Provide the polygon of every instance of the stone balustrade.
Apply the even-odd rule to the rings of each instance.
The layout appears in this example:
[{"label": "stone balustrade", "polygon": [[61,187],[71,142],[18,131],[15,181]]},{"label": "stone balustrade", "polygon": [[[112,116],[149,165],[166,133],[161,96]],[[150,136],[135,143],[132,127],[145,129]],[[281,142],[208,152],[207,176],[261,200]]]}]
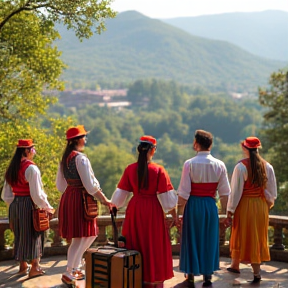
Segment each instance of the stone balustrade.
[{"label": "stone balustrade", "polygon": [[[288,217],[283,216],[269,215],[269,226],[273,227],[274,233],[274,241],[270,248],[271,256],[271,260],[288,262],[288,250],[285,250],[283,243],[283,228],[288,229]],[[50,220],[50,228],[49,235],[50,241],[45,241],[45,246],[44,255],[57,255],[66,254],[69,243],[67,243],[59,236],[58,225],[58,219],[57,218]],[[99,229],[98,237],[96,239],[93,245],[95,246],[108,244],[109,239],[106,238],[108,234],[112,235],[111,215],[98,216],[97,222]],[[8,219],[0,219],[0,261],[3,260],[13,259],[13,249],[6,246],[4,233],[9,227],[9,223]],[[223,222],[226,217],[225,215],[219,215],[219,223],[220,221],[219,232],[220,254],[223,256],[229,256],[229,236],[227,233]],[[171,233],[172,252],[177,255],[180,251],[181,229],[175,231],[174,227]],[[116,222],[120,235],[123,221],[124,221],[125,217],[124,215],[117,215]],[[169,214],[166,219],[167,225],[169,228],[172,222],[172,218]]]}]

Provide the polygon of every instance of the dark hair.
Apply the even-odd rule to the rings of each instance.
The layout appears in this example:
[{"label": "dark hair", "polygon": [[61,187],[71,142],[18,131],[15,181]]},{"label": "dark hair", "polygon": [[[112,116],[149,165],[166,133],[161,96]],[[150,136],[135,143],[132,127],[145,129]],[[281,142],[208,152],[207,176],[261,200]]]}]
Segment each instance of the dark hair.
[{"label": "dark hair", "polygon": [[138,159],[138,168],[137,172],[138,178],[138,189],[144,188],[147,189],[149,185],[148,176],[148,171],[147,154],[150,149],[154,147],[152,144],[143,142],[140,142],[140,143],[137,148],[138,152],[139,152]]},{"label": "dark hair", "polygon": [[78,145],[78,140],[86,136],[87,135],[83,135],[71,139],[67,141],[67,144],[63,153],[63,155],[61,161],[61,168],[63,172],[64,165],[68,166],[67,165],[67,159],[71,152],[75,150],[76,150],[76,146]]},{"label": "dark hair", "polygon": [[195,133],[195,139],[197,143],[202,147],[200,148],[207,150],[212,145],[213,139],[213,135],[209,132],[202,130],[196,130]]},{"label": "dark hair", "polygon": [[7,169],[5,174],[5,178],[6,182],[10,185],[16,184],[18,180],[18,175],[20,168],[22,156],[27,156],[26,149],[30,152],[30,151],[32,147],[28,148],[17,148],[13,156]]},{"label": "dark hair", "polygon": [[266,188],[267,182],[268,181],[267,176],[266,170],[264,164],[265,166],[265,162],[263,158],[259,155],[258,150],[259,149],[248,149],[250,157],[251,173],[252,180],[252,184],[255,184],[260,187]]}]

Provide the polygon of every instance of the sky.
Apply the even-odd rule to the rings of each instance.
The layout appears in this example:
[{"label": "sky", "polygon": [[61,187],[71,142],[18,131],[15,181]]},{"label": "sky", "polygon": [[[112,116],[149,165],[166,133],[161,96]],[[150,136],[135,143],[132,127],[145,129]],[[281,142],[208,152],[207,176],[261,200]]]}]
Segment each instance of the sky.
[{"label": "sky", "polygon": [[252,12],[270,10],[277,10],[288,11],[288,0],[114,0],[111,7],[118,12],[121,12],[129,10],[135,10],[151,18],[163,18],[161,19],[178,17],[195,16],[216,14],[236,12]]}]

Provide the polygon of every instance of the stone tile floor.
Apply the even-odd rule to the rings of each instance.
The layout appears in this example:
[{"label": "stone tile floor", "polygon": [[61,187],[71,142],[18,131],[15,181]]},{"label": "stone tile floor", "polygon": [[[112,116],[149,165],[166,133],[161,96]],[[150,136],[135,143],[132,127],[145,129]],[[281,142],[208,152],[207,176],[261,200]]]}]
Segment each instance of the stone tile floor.
[{"label": "stone tile floor", "polygon": [[[253,278],[251,266],[241,264],[241,274],[235,274],[227,272],[226,269],[230,263],[230,259],[221,257],[220,260],[220,270],[215,273],[212,278],[213,284],[212,288],[224,288],[231,287],[238,288],[243,287],[288,288],[288,263],[278,262],[267,262],[261,265],[262,272],[261,273],[263,280],[258,284],[252,285],[246,281]],[[0,262],[0,288],[20,287],[25,288],[46,288],[50,287],[57,288],[67,288],[67,286],[61,282],[61,274],[65,271],[66,261],[66,256],[52,256],[50,257],[44,257],[41,261],[41,265],[46,272],[46,274],[40,277],[29,279],[28,276],[17,277],[14,275],[18,270],[18,265],[12,260]],[[184,279],[183,273],[179,272],[178,266],[179,264],[179,258],[175,255],[173,260],[174,268],[174,277],[164,283],[163,288],[187,288],[191,287]],[[199,288],[202,287],[202,277],[198,275],[195,279],[195,288]],[[76,283],[75,287],[81,288],[85,288],[85,281],[83,280]]]}]

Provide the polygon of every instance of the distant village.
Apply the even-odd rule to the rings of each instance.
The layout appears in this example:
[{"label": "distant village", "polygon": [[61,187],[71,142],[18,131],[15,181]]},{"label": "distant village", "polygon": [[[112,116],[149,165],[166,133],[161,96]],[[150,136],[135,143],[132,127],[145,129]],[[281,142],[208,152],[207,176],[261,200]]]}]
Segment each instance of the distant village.
[{"label": "distant village", "polygon": [[77,107],[89,105],[97,103],[101,107],[105,106],[119,108],[128,106],[132,103],[127,101],[127,93],[128,89],[104,90],[93,90],[79,89],[77,90],[66,90],[62,92],[59,98],[59,102],[67,107]]},{"label": "distant village", "polygon": [[[98,104],[99,107],[104,107],[104,106],[117,108],[122,109],[120,108],[131,106],[131,102],[127,101],[127,93],[128,89],[116,89],[96,90],[79,89],[75,90],[66,90],[62,92],[59,98],[59,102],[65,106],[70,108],[73,107],[79,107],[94,104]],[[230,92],[229,95],[234,99],[240,99],[244,98],[251,97],[247,92],[243,93]],[[147,104],[147,99],[143,99],[143,105]]]}]

